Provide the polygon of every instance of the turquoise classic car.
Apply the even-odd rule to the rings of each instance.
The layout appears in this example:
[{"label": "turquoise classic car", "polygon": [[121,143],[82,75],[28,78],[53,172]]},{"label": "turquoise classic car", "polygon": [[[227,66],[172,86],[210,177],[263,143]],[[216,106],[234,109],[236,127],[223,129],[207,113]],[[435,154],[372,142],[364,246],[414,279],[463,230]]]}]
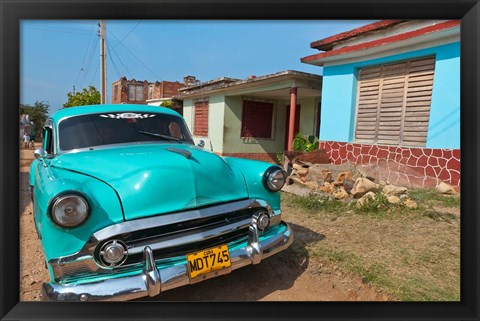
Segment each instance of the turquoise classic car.
[{"label": "turquoise classic car", "polygon": [[281,220],[280,191],[285,181],[285,172],[278,166],[263,162],[230,157],[221,157],[195,144],[182,116],[170,109],[152,106],[120,104],[75,107],[60,110],[51,116],[45,123],[43,148],[36,150],[30,173],[30,186],[33,203],[35,224],[51,279],[42,286],[42,299],[49,301],[78,301],[125,300],[158,295],[164,291],[225,274],[250,264],[258,264],[264,259],[287,248],[294,239],[289,225]]}]

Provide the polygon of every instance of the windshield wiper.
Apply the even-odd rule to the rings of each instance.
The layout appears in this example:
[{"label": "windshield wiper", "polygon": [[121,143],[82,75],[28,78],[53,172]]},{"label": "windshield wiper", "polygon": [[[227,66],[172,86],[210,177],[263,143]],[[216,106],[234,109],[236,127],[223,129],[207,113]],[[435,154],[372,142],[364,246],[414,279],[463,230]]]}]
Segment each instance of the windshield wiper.
[{"label": "windshield wiper", "polygon": [[162,139],[167,140],[175,141],[179,143],[182,143],[182,140],[179,139],[174,137],[160,134],[156,133],[143,131],[139,131],[139,133],[150,136]]}]

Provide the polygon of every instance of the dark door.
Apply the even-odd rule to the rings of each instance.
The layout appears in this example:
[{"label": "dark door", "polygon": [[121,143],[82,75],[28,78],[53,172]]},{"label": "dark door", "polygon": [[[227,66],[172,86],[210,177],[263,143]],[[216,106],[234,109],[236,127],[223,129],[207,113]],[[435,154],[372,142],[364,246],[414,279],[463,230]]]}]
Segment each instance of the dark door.
[{"label": "dark door", "polygon": [[[287,150],[288,144],[289,121],[290,115],[290,105],[287,105],[286,112],[285,136],[284,143],[284,149]],[[294,132],[294,138],[299,132],[300,118],[300,114],[301,106],[299,103],[298,105],[296,105],[295,115]]]}]

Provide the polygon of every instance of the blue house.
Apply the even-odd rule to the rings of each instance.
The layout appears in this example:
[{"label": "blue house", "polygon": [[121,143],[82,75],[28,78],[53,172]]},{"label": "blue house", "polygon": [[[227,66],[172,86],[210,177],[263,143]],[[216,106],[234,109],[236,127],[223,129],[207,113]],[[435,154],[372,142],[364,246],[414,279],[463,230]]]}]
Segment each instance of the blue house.
[{"label": "blue house", "polygon": [[460,187],[460,20],[384,20],[310,43],[311,47],[322,52],[301,58],[301,62],[324,67],[321,103],[320,135],[321,147],[326,150],[332,163],[350,162],[360,166],[368,173],[395,184],[416,187],[434,187],[442,180],[456,187]]}]

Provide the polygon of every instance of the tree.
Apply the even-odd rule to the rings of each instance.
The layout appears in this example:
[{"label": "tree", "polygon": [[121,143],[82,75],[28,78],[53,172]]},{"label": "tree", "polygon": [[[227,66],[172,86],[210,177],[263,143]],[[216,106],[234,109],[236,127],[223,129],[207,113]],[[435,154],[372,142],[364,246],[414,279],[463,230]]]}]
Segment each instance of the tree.
[{"label": "tree", "polygon": [[47,118],[50,107],[49,103],[36,101],[33,105],[27,104],[20,104],[20,111],[19,111],[21,115],[28,115],[30,121],[33,121],[35,128],[35,135],[40,137],[41,131],[44,125]]},{"label": "tree", "polygon": [[159,106],[171,108],[175,105],[174,104],[172,100],[166,100],[162,101],[159,105]]},{"label": "tree", "polygon": [[63,106],[64,108],[76,106],[92,105],[96,104],[100,104],[100,94],[97,89],[93,86],[89,86],[89,88],[83,88],[82,92],[78,92],[76,93],[70,92],[67,94],[68,100]]}]

